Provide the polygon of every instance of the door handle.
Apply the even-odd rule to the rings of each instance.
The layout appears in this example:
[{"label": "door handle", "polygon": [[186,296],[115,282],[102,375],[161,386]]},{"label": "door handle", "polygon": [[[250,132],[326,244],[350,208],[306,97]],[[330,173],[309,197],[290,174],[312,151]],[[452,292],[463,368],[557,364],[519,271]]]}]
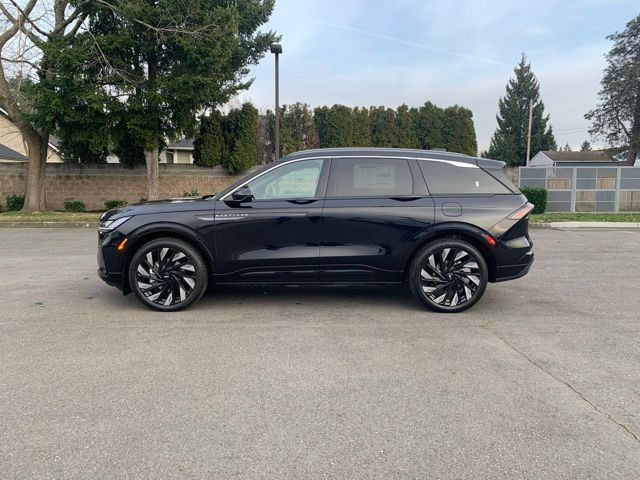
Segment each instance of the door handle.
[{"label": "door handle", "polygon": [[288,200],[289,203],[292,203],[298,205],[307,205],[313,203],[317,201],[317,199],[294,199],[292,200]]}]

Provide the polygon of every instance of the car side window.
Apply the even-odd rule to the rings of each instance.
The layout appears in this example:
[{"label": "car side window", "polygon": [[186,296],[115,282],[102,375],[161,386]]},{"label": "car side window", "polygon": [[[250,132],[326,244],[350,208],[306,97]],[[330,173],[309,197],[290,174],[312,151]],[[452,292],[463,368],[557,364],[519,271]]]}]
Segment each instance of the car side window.
[{"label": "car side window", "polygon": [[445,194],[480,194],[484,195],[491,194],[507,194],[512,193],[508,188],[483,170],[479,168],[460,167],[443,162],[439,162],[426,160],[418,160],[419,166],[422,172],[430,192],[432,195]]},{"label": "car side window", "polygon": [[318,184],[324,160],[316,159],[289,163],[278,167],[251,181],[247,185],[256,200],[300,198],[315,198]]},{"label": "car side window", "polygon": [[401,159],[377,159],[362,157],[364,158],[353,158],[333,159],[329,193],[328,197],[358,197],[381,196],[396,196],[413,195],[413,178],[407,160]]}]

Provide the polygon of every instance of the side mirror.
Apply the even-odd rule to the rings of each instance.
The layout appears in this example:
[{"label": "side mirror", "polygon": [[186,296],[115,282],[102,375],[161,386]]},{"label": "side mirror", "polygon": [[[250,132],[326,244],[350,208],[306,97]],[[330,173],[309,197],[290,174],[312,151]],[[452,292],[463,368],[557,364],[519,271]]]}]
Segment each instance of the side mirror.
[{"label": "side mirror", "polygon": [[250,202],[255,198],[248,186],[244,186],[235,191],[231,196],[233,202],[240,203],[245,203]]}]

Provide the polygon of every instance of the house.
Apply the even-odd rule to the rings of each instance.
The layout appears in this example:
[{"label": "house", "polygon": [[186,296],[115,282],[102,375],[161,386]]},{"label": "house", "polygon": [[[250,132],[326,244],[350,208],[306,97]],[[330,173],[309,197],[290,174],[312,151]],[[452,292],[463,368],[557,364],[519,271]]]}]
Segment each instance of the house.
[{"label": "house", "polygon": [[163,163],[161,155],[160,163],[179,164],[193,164],[194,139],[190,138],[183,138],[177,142],[167,145],[165,152],[166,159]]},{"label": "house", "polygon": [[576,167],[585,166],[589,167],[608,166],[619,166],[619,161],[607,153],[607,150],[594,150],[592,151],[539,151],[530,161],[528,166],[535,167]]},{"label": "house", "polygon": [[[27,162],[27,152],[26,143],[19,130],[10,118],[7,112],[0,108],[0,163]],[[57,139],[51,136],[49,143],[47,163],[62,163],[62,159],[59,153]]]}]

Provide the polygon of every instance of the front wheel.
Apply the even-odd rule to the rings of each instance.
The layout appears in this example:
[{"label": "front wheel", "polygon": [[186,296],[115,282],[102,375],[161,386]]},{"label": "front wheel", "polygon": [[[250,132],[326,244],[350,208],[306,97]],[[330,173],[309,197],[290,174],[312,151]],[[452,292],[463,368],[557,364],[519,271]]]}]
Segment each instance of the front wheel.
[{"label": "front wheel", "polygon": [[427,244],[415,257],[411,264],[409,274],[409,282],[412,293],[422,304],[434,311],[453,313],[468,309],[480,300],[486,288],[488,280],[488,271],[486,263],[483,257],[475,247],[465,241],[454,239],[440,239]]},{"label": "front wheel", "polygon": [[199,299],[206,290],[208,282],[208,274],[207,265],[198,251],[189,243],[173,238],[160,238],[144,244],[132,257],[129,268],[129,280],[132,290],[143,304],[153,309],[163,311],[175,311],[184,309]]}]

